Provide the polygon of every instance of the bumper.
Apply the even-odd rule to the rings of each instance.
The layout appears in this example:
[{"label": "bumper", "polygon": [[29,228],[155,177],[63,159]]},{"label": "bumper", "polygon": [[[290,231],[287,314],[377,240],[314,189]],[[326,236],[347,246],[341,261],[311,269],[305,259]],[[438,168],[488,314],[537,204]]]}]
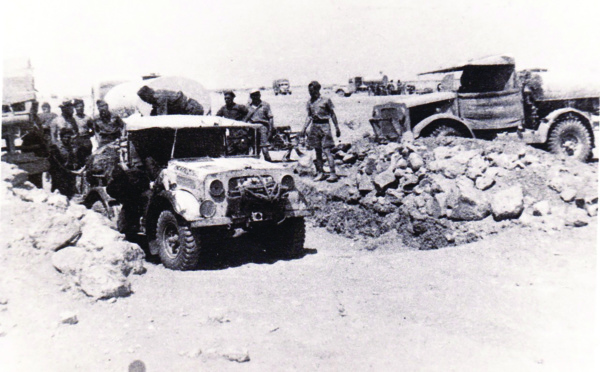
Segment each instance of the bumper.
[{"label": "bumper", "polygon": [[[238,219],[234,219],[227,217],[214,217],[200,220],[192,221],[191,226],[192,228],[196,228],[214,226],[245,226],[251,223],[264,221],[263,219],[259,219],[255,217],[243,218]],[[305,217],[310,215],[310,210],[293,210],[291,211],[286,211],[284,214],[284,218]]]}]

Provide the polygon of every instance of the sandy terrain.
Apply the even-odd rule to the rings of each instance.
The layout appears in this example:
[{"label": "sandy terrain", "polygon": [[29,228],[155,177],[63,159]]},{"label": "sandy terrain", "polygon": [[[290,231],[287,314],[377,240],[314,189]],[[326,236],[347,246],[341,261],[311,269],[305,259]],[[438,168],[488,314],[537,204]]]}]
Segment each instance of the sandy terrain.
[{"label": "sandy terrain", "polygon": [[[591,226],[565,230],[560,237],[516,228],[478,243],[431,251],[417,251],[400,248],[367,252],[355,241],[332,235],[322,229],[310,228],[304,257],[289,261],[272,261],[259,250],[226,253],[211,270],[175,273],[158,264],[147,263],[148,273],[132,278],[136,294],[113,302],[92,302],[79,294],[60,291],[61,281],[46,255],[20,256],[4,255],[2,286],[5,305],[0,305],[0,319],[5,335],[0,338],[0,363],[5,371],[125,371],[133,360],[143,360],[148,371],[235,370],[352,370],[463,371],[490,370],[539,371],[593,370],[593,330],[596,227]],[[75,312],[79,321],[76,325],[59,324],[62,312]],[[247,351],[250,361],[241,364],[228,359],[244,358]]]}]

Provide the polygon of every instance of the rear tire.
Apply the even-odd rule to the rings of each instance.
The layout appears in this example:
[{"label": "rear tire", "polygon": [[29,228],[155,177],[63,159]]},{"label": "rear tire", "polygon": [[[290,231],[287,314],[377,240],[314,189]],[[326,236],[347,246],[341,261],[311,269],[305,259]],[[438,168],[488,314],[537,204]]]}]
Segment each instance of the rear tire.
[{"label": "rear tire", "polygon": [[431,137],[463,137],[463,135],[456,129],[452,127],[445,125],[440,125],[433,130],[431,134]]},{"label": "rear tire", "polygon": [[164,266],[173,270],[189,270],[197,267],[200,254],[200,246],[194,234],[186,223],[178,220],[176,216],[170,210],[164,210],[159,216],[157,223],[157,239],[159,246],[159,256]]},{"label": "rear tire", "polygon": [[590,157],[592,145],[591,136],[583,122],[578,118],[574,116],[569,116],[556,124],[551,131],[548,141],[548,147],[551,152],[559,155],[563,155],[567,157],[573,157],[584,162]]},{"label": "rear tire", "polygon": [[337,90],[336,93],[339,97],[345,97],[345,93],[344,91],[340,89],[341,90]]}]

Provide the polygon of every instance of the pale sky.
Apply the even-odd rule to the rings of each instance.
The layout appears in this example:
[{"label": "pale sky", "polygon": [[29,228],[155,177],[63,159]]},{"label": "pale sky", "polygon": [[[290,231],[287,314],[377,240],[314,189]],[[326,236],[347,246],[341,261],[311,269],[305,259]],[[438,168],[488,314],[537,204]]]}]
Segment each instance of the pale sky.
[{"label": "pale sky", "polygon": [[600,84],[600,41],[599,36],[600,0],[541,1],[507,0],[483,1],[473,0],[319,1],[252,0],[240,1],[205,1],[107,0],[71,1],[3,1],[2,12],[2,58],[29,56],[34,67],[37,88],[41,92],[68,95],[88,93],[94,83],[115,78],[131,78],[152,72],[190,77],[213,89],[269,86],[274,78],[288,77],[293,85],[303,85],[315,79],[324,84],[345,84],[350,76],[375,75],[382,71],[392,79],[410,80],[418,73],[493,54],[507,54],[516,58],[517,68],[546,67],[563,79]]}]

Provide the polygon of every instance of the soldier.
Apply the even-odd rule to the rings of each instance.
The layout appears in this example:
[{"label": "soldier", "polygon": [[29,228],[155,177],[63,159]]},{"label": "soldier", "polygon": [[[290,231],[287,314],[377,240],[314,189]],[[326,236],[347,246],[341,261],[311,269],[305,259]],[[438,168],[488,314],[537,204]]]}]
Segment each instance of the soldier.
[{"label": "soldier", "polygon": [[112,114],[109,110],[108,104],[104,100],[99,100],[96,102],[99,113],[99,117],[93,121],[93,131],[95,134],[97,142],[99,147],[106,145],[119,139],[123,133],[125,126],[125,124],[119,116]]},{"label": "soldier", "polygon": [[78,130],[78,134],[75,145],[79,164],[84,164],[89,156],[92,152],[92,144],[91,140],[93,127],[93,121],[84,111],[85,108],[83,99],[74,99],[73,104],[75,111],[74,117]]},{"label": "soldier", "polygon": [[[331,119],[336,129],[336,137],[340,137],[341,133],[335,112],[333,103],[329,98],[325,98],[320,95],[320,91],[321,85],[316,81],[312,81],[308,87],[309,93],[311,97],[307,103],[307,118],[304,126],[301,132],[301,136],[304,137],[309,125],[311,126],[308,136],[308,145],[315,149],[316,158],[315,163],[317,174],[313,181],[321,181],[325,179],[329,182],[336,182],[339,178],[336,173],[334,159],[331,150],[334,146],[334,142],[329,121]],[[325,153],[330,167],[330,174],[327,179],[323,167],[323,152]]]},{"label": "soldier", "polygon": [[260,147],[265,160],[270,162],[271,158],[268,151],[269,142],[269,138],[273,131],[274,126],[273,123],[273,115],[269,104],[261,100],[261,92],[257,89],[255,89],[250,92],[250,97],[251,101],[248,107],[248,113],[244,119],[246,122],[263,124],[260,130]]},{"label": "soldier", "polygon": [[59,106],[61,109],[61,116],[57,116],[49,122],[50,138],[50,151],[51,155],[49,172],[52,178],[52,189],[58,189],[61,193],[70,198],[76,193],[75,182],[75,177],[70,171],[78,168],[82,165],[78,163],[73,142],[77,135],[77,125],[73,117],[73,109],[71,101],[65,101]]},{"label": "soldier", "polygon": [[203,106],[195,100],[187,97],[181,91],[159,90],[155,90],[147,86],[144,86],[136,93],[143,101],[152,105],[151,116],[166,115],[203,115],[204,111]]},{"label": "soldier", "polygon": [[73,107],[71,101],[65,101],[59,106],[61,109],[61,116],[57,116],[50,121],[49,125],[51,146],[55,149],[55,155],[62,164],[64,166],[70,169],[77,169],[74,141],[78,133],[77,125],[73,116]]},{"label": "soldier", "polygon": [[[250,145],[250,135],[247,128],[232,128],[228,137],[228,143],[227,154],[232,155],[241,155],[249,153]],[[235,94],[231,91],[225,91],[224,94],[225,105],[219,109],[216,115],[222,117],[240,121],[243,121],[248,113],[248,108],[242,105],[237,104],[234,102]]]}]

